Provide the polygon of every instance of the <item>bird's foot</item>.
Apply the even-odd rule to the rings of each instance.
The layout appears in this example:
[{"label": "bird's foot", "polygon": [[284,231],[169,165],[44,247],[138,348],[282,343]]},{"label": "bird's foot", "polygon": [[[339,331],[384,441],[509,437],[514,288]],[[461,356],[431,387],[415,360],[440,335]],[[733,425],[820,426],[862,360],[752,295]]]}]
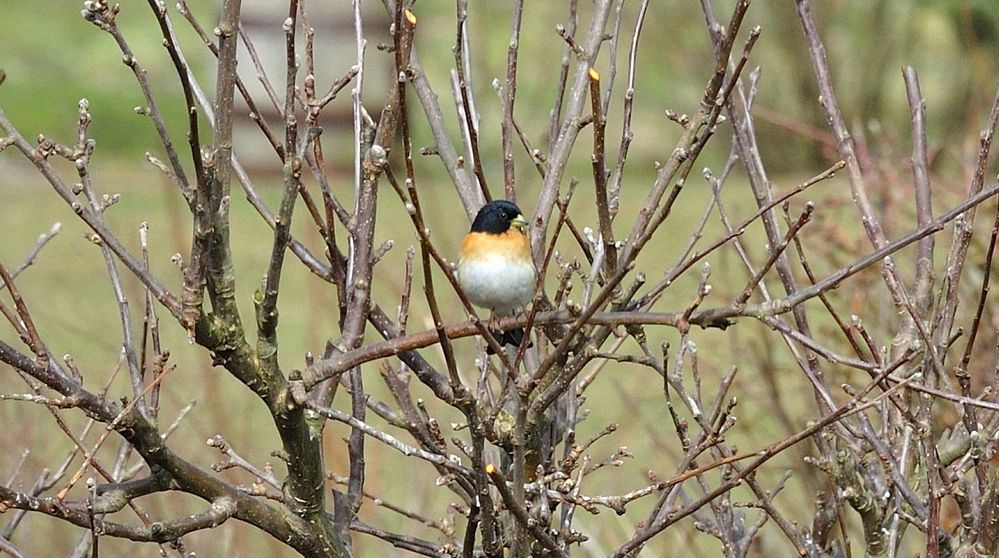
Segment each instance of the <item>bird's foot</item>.
[{"label": "bird's foot", "polygon": [[492,314],[489,319],[486,323],[486,325],[490,332],[494,334],[498,338],[504,332],[500,326],[500,318],[497,314]]}]

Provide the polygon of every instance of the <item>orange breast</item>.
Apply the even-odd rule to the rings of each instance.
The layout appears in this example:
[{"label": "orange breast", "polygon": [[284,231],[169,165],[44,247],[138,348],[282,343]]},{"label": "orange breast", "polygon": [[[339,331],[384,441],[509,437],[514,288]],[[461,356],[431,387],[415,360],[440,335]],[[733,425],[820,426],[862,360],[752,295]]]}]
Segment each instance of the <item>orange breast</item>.
[{"label": "orange breast", "polygon": [[504,233],[497,234],[478,232],[472,232],[466,235],[462,243],[461,256],[463,260],[470,260],[484,257],[488,254],[494,257],[501,257],[508,258],[513,261],[531,260],[530,246],[526,235],[514,229],[512,229]]}]

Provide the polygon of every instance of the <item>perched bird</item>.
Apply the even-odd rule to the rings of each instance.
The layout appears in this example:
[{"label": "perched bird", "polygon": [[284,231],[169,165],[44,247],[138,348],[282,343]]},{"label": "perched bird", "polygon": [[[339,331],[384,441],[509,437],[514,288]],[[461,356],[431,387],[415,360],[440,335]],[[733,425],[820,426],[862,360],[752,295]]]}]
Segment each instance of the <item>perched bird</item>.
[{"label": "perched bird", "polygon": [[[477,306],[491,310],[496,317],[513,315],[533,298],[537,280],[537,273],[532,256],[526,231],[528,224],[519,208],[512,201],[498,200],[486,204],[479,211],[462,243],[458,267],[458,279],[463,291],[470,301]],[[524,336],[524,329],[506,331],[498,340],[501,345],[520,345]]]}]

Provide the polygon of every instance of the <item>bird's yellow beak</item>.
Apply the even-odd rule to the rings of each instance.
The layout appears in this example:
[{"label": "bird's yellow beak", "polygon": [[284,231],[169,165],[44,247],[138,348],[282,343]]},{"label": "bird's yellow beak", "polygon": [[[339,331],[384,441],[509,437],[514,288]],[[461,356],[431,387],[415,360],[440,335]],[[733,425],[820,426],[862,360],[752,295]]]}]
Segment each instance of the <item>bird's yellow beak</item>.
[{"label": "bird's yellow beak", "polygon": [[516,215],[518,216],[511,221],[511,225],[520,231],[525,232],[529,225],[528,221],[521,215]]}]

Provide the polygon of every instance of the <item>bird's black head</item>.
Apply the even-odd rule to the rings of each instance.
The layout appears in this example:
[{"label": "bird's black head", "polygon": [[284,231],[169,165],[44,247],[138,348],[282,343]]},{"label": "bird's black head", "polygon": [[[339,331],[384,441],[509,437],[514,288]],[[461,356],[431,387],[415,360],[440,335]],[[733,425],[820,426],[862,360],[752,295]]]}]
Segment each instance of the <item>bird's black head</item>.
[{"label": "bird's black head", "polygon": [[520,209],[513,203],[506,200],[497,200],[487,204],[480,209],[471,227],[471,232],[481,232],[499,234],[507,232],[511,226],[523,230],[527,227],[528,223],[523,217]]}]

